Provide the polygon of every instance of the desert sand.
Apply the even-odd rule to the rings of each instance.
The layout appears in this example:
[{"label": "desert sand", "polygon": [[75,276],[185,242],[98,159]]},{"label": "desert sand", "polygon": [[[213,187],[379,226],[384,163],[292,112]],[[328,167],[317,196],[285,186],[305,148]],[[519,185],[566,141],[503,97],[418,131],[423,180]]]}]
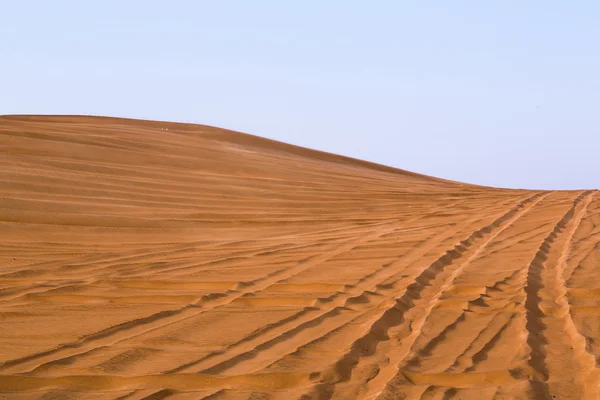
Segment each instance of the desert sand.
[{"label": "desert sand", "polygon": [[595,399],[599,396],[600,316],[600,197],[593,191],[535,191],[494,189],[453,182],[208,126],[94,117],[0,116],[0,398],[21,399],[484,399]]}]

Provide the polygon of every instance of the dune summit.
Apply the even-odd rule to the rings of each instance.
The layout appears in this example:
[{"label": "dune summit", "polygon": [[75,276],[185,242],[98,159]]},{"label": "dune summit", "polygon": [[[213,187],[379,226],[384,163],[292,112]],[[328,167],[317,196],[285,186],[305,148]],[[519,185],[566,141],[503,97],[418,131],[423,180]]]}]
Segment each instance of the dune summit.
[{"label": "dune summit", "polygon": [[452,182],[208,126],[94,117],[0,116],[1,169],[0,229],[0,398],[149,399],[595,399],[599,396],[600,317],[600,198],[594,191],[534,191],[493,189]]}]

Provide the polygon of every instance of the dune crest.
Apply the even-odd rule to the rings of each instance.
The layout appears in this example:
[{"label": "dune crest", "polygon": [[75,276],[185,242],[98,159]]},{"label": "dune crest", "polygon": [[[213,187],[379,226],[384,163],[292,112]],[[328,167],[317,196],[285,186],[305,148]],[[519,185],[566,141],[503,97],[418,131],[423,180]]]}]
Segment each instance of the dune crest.
[{"label": "dune crest", "polygon": [[364,161],[298,147],[250,135],[202,125],[97,117],[61,116],[0,116],[0,162],[2,170],[0,207],[0,398],[158,399],[597,399],[599,394],[600,320],[600,198],[595,191],[533,191],[493,189],[443,180]]}]

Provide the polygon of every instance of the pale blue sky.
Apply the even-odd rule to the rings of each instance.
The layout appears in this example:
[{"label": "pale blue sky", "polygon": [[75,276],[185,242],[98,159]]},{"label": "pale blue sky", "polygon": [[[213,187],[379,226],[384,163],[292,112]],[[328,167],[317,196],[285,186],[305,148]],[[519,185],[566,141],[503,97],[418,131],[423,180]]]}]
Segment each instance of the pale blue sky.
[{"label": "pale blue sky", "polygon": [[134,1],[50,1],[0,1],[0,114],[23,113],[104,115],[194,122],[215,125],[455,180],[495,186],[533,188],[600,188],[600,3],[596,1],[533,0],[447,1]]}]

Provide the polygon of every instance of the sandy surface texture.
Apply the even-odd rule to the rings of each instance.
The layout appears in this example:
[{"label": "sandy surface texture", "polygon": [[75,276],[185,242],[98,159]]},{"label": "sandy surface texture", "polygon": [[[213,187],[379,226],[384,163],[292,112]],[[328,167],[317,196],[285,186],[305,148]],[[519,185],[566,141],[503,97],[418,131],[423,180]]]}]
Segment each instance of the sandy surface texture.
[{"label": "sandy surface texture", "polygon": [[451,182],[207,126],[91,117],[0,116],[0,399],[255,399],[595,399],[599,395],[600,317],[600,196],[590,191],[548,192],[492,189]]}]

